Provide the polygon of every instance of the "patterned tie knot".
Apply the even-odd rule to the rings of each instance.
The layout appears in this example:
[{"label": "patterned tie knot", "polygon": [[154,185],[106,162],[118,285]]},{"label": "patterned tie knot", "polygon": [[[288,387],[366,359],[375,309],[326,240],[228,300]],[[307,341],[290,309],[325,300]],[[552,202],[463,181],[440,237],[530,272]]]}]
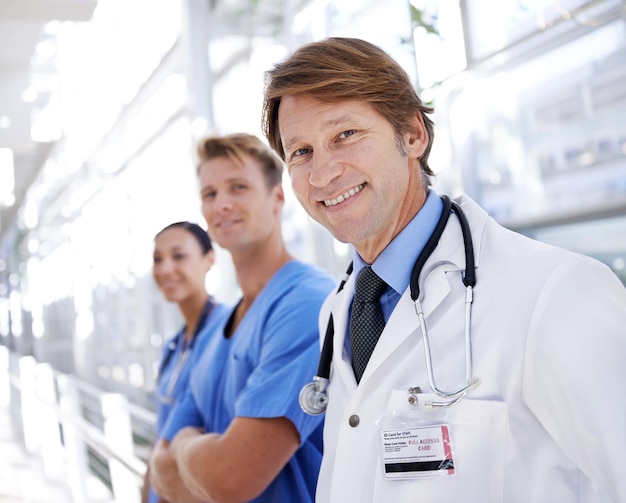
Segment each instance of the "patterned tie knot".
[{"label": "patterned tie knot", "polygon": [[355,294],[354,298],[355,302],[378,302],[385,290],[387,285],[373,270],[370,266],[365,266],[359,273],[356,280]]}]

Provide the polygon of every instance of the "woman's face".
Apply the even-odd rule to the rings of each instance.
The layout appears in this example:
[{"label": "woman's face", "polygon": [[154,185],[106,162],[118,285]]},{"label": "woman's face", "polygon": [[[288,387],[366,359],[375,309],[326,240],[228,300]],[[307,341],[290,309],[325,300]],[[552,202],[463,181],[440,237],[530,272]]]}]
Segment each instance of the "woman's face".
[{"label": "woman's face", "polygon": [[213,264],[213,251],[204,254],[201,245],[194,235],[182,227],[174,227],[161,232],[155,239],[155,245],[153,257],[153,276],[157,285],[167,300],[172,302],[181,303],[190,298],[200,295],[205,296],[205,276]]}]

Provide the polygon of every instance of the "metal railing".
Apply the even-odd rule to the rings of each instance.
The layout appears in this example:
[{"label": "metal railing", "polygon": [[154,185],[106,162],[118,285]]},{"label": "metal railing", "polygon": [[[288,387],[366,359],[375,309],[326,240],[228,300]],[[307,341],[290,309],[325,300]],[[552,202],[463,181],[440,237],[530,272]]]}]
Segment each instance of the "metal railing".
[{"label": "metal railing", "polygon": [[11,352],[5,346],[0,346],[0,386],[7,385],[0,390],[0,399],[4,398],[10,409],[14,430],[21,434],[26,452],[40,456],[46,477],[52,480],[66,480],[72,496],[72,503],[88,503],[93,500],[91,494],[94,478],[100,482],[99,490],[108,492],[109,501],[123,503],[140,503],[148,449],[153,440],[152,433],[156,419],[153,412],[133,404],[122,394],[107,392],[81,381],[74,376],[56,372],[48,363],[39,363],[31,356],[21,356]]}]

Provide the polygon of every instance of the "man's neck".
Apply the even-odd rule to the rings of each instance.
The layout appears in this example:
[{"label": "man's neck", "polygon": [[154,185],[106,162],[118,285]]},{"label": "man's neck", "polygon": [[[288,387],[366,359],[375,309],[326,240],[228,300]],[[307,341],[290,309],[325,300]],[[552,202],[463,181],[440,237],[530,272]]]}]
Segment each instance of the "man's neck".
[{"label": "man's neck", "polygon": [[268,242],[265,246],[232,256],[235,268],[238,283],[242,291],[244,302],[250,305],[256,297],[278,270],[294,258],[287,251],[282,241],[278,246],[270,246]]},{"label": "man's neck", "polygon": [[288,262],[294,259],[283,246],[276,250],[265,247],[261,250],[257,250],[251,253],[233,255],[233,262],[235,267],[238,283],[242,291],[242,298],[236,308],[233,316],[230,335],[234,332],[241,321],[256,298],[275,274],[279,270]]}]

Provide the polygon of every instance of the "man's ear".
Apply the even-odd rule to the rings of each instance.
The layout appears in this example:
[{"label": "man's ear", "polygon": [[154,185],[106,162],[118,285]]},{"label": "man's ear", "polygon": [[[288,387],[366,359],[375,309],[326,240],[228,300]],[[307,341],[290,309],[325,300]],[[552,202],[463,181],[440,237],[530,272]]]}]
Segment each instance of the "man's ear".
[{"label": "man's ear", "polygon": [[206,253],[205,258],[205,263],[207,267],[207,272],[212,268],[215,262],[215,253],[213,249],[211,249]]},{"label": "man's ear", "polygon": [[285,202],[285,196],[283,187],[282,183],[278,183],[272,188],[272,192],[278,205],[277,207],[278,211],[279,215]]},{"label": "man's ear", "polygon": [[409,158],[420,158],[426,149],[429,141],[428,133],[425,126],[423,117],[421,113],[417,110],[410,123],[410,130],[403,135],[404,142]]}]

